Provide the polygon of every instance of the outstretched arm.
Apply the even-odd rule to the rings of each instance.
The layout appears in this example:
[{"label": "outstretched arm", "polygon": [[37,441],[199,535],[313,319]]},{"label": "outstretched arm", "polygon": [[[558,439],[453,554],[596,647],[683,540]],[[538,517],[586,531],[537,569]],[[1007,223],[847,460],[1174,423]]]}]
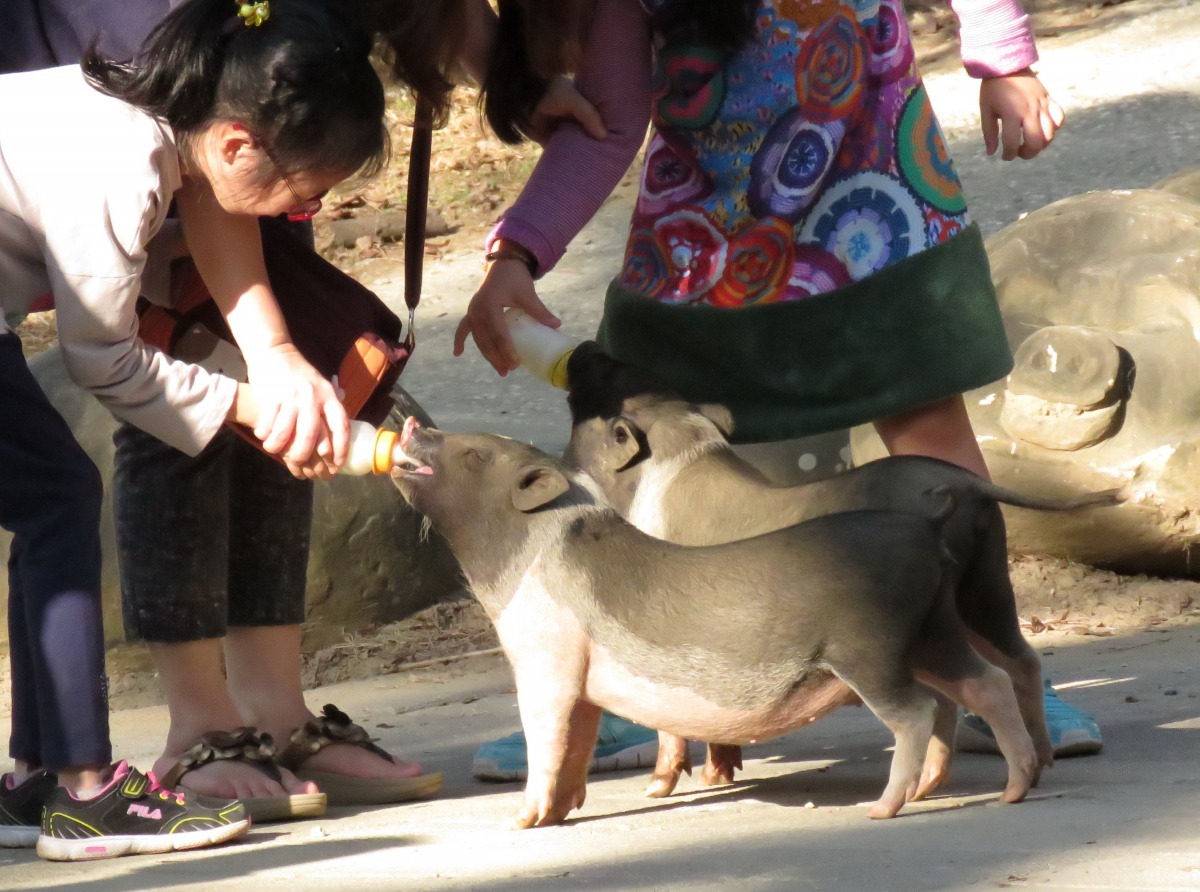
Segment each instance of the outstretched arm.
[{"label": "outstretched arm", "polygon": [[[562,121],[545,144],[545,149],[524,189],[493,232],[490,249],[508,257],[492,262],[455,335],[455,355],[462,354],[468,334],[495,369],[503,376],[519,364],[502,317],[504,308],[517,305],[539,321],[556,327],[559,323],[540,301],[534,287],[534,275],[542,275],[556,264],[570,242],[602,205],[632,163],[643,143],[650,114],[651,45],[649,19],[637,0],[601,0],[589,29],[575,83],[581,95],[598,109],[607,135],[598,140],[574,122]],[[528,253],[533,272],[520,257]]]},{"label": "outstretched arm", "polygon": [[335,468],[345,461],[350,423],[332,385],[309,364],[294,346],[269,283],[262,255],[261,238],[256,218],[229,214],[219,207],[207,185],[188,178],[175,196],[185,236],[193,261],[225,318],[246,361],[253,401],[244,393],[239,393],[240,420],[246,421],[253,406],[252,427],[268,452],[279,453],[296,476],[327,476],[332,471],[316,459],[329,459]]}]

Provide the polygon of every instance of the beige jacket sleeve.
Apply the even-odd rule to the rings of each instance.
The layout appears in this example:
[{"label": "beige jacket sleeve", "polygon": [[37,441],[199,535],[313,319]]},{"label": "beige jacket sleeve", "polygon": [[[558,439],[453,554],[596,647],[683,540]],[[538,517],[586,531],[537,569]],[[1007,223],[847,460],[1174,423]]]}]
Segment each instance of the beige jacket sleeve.
[{"label": "beige jacket sleeve", "polygon": [[152,119],[98,93],[99,109],[85,95],[83,119],[110,118],[107,131],[84,146],[70,150],[74,163],[61,157],[38,173],[25,164],[21,181],[26,222],[42,239],[48,276],[55,299],[62,356],[69,375],[114,414],[188,454],[198,453],[220,429],[236,392],[236,381],[170,358],[140,341],[137,332],[136,306],[147,261],[147,245],[163,225],[171,199],[181,182],[177,155],[170,133]]}]

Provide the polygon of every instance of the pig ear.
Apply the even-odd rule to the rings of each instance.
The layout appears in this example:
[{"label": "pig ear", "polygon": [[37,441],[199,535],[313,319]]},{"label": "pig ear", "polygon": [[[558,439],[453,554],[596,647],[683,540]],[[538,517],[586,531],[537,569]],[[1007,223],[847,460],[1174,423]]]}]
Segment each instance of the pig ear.
[{"label": "pig ear", "polygon": [[734,423],[731,411],[723,405],[713,403],[711,404],[700,404],[695,407],[699,414],[709,419],[727,439],[732,435],[734,428]]},{"label": "pig ear", "polygon": [[521,512],[528,513],[543,507],[568,491],[571,483],[562,472],[555,468],[542,465],[533,465],[522,468],[518,473],[517,480],[512,489],[512,504]]},{"label": "pig ear", "polygon": [[648,453],[649,448],[645,433],[637,424],[624,415],[613,420],[610,431],[613,448],[613,464],[617,471],[624,471],[633,465],[644,453]]}]

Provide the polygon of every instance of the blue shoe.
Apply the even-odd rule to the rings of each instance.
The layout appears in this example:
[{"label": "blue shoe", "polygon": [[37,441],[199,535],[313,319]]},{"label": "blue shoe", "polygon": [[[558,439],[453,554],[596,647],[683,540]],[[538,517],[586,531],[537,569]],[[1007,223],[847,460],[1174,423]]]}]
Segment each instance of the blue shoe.
[{"label": "blue shoe", "polygon": [[[658,740],[656,731],[631,722],[607,712],[602,712],[598,738],[589,773],[629,769],[653,765],[657,757]],[[477,779],[495,781],[516,781],[526,779],[528,770],[525,738],[522,731],[482,745],[473,758],[472,773]]]},{"label": "blue shoe", "polygon": [[[1047,678],[1044,684],[1044,701],[1048,730],[1055,758],[1096,754],[1102,750],[1102,738],[1097,724],[1090,715],[1060,699]],[[960,751],[969,752],[999,754],[999,749],[991,729],[983,719],[967,712],[960,721],[957,747]]]}]

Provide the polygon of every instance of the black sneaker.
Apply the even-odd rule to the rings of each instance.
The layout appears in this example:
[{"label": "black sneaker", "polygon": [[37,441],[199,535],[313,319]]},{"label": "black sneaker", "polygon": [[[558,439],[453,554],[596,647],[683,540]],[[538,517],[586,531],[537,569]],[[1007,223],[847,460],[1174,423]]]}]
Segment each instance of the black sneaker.
[{"label": "black sneaker", "polygon": [[4,774],[0,779],[0,847],[11,848],[34,847],[40,834],[43,806],[57,785],[55,774],[44,770],[40,770],[30,775],[22,784],[13,785],[14,774]]},{"label": "black sneaker", "polygon": [[116,767],[108,784],[94,797],[82,801],[63,788],[56,788],[46,802],[36,853],[45,859],[59,861],[95,860],[130,854],[157,854],[212,845],[235,838],[249,830],[250,820],[243,804],[236,800],[220,800],[169,791],[159,785],[153,775],[146,776],[122,761]]}]

